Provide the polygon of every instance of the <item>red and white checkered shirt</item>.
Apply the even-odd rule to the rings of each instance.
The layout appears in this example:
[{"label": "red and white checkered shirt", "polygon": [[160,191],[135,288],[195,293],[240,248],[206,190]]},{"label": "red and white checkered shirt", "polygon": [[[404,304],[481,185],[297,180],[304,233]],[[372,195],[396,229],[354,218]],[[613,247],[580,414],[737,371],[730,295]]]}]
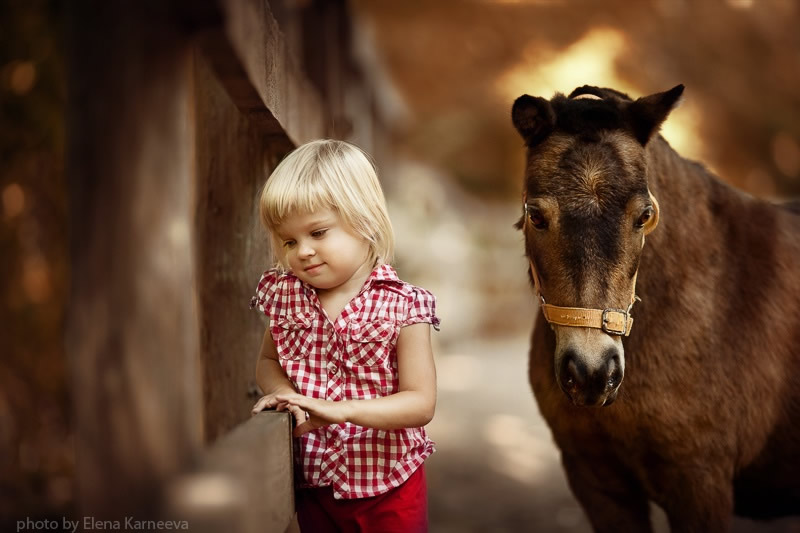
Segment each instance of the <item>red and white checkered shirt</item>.
[{"label": "red and white checkered shirt", "polygon": [[[250,304],[269,316],[271,334],[277,348],[280,363],[299,393],[309,397],[334,401],[378,398],[396,393],[398,388],[396,343],[401,327],[428,321],[438,330],[439,320],[435,314],[435,298],[430,292],[401,281],[391,266],[383,264],[373,270],[358,295],[349,302],[334,323],[327,317],[314,288],[304,283],[290,272],[266,271]],[[336,499],[345,499],[376,496],[402,484],[434,450],[434,445],[422,427],[396,430],[379,430],[346,423],[323,427],[300,436],[296,452],[296,460],[302,472],[305,486],[317,487],[331,485]]]}]

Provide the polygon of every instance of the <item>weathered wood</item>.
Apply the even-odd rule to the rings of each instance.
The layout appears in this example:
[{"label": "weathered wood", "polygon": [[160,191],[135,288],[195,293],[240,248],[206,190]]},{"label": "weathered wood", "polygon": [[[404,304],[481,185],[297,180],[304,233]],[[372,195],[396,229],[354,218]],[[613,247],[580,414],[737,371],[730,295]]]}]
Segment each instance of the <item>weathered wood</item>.
[{"label": "weathered wood", "polygon": [[236,533],[284,532],[290,527],[294,514],[291,426],[291,416],[285,413],[262,412],[218,440],[202,457],[196,469],[174,480],[167,490],[163,518],[167,520],[186,520],[192,533],[217,533],[221,531]]},{"label": "weathered wood", "polygon": [[[347,138],[352,131],[351,120],[345,115],[345,94],[356,73],[351,55],[352,45],[349,25],[346,20],[347,12],[344,0],[330,0],[325,2],[316,2],[313,8],[302,10],[303,63],[305,71],[309,79],[319,91],[322,99],[326,125],[332,138]],[[339,46],[321,46],[320,43],[333,43],[339,43]]]},{"label": "weathered wood", "polygon": [[196,170],[196,212],[195,216],[199,315],[201,346],[200,358],[204,372],[204,416],[207,441],[211,441],[247,418],[254,399],[246,394],[254,388],[255,362],[265,325],[265,318],[248,308],[261,272],[270,265],[266,233],[259,223],[257,202],[259,191],[277,161],[291,145],[285,140],[262,128],[263,123],[239,111],[206,62],[204,53],[197,53],[195,62]]},{"label": "weathered wood", "polygon": [[[305,74],[297,50],[286,44],[265,0],[143,1],[135,3],[101,3],[79,0],[69,5],[70,77],[68,175],[71,198],[72,277],[67,346],[70,355],[76,431],[78,515],[103,520],[150,519],[161,506],[162,486],[202,452],[204,443],[217,441],[232,462],[211,452],[208,460],[226,472],[254,472],[251,478],[234,475],[234,483],[219,481],[235,496],[244,488],[259,499],[232,498],[227,521],[207,531],[284,531],[292,505],[291,462],[287,415],[263,415],[247,422],[254,389],[254,364],[265,320],[247,306],[260,272],[268,265],[267,240],[256,215],[258,190],[284,153],[300,142],[326,135],[326,104]],[[343,59],[331,67],[349,81],[336,82],[339,91],[353,81]],[[198,517],[216,509],[212,500],[205,509],[193,508]],[[320,47],[342,46],[337,42],[319,42]]]},{"label": "weathered wood", "polygon": [[189,38],[173,23],[172,14],[157,1],[133,3],[70,2],[70,62],[67,169],[70,198],[71,262],[71,294],[68,306],[67,347],[71,365],[77,461],[76,478],[80,515],[111,519],[131,515],[146,517],[155,502],[152,488],[177,470],[200,449],[202,429],[197,316],[194,294],[195,267],[193,260],[193,172],[194,134],[191,105],[192,55]]},{"label": "weathered wood", "polygon": [[[230,48],[239,62],[244,73],[266,109],[275,119],[288,138],[297,145],[326,135],[323,107],[318,91],[311,85],[302,69],[300,58],[290,51],[274,18],[267,2],[256,0],[221,0],[225,18],[224,34]],[[252,91],[239,88],[237,91],[247,92],[247,105],[255,109]],[[241,84],[240,77],[226,79],[223,73],[223,84],[231,82]],[[335,43],[324,43],[330,46]]]},{"label": "weathered wood", "polygon": [[261,96],[251,82],[241,62],[226,35],[222,27],[205,30],[196,39],[206,61],[212,68],[218,81],[225,89],[230,99],[240,112],[248,116],[252,121],[257,122],[262,130],[266,133],[281,137],[286,137],[287,143],[291,144],[280,123],[270,110],[266,108]]}]

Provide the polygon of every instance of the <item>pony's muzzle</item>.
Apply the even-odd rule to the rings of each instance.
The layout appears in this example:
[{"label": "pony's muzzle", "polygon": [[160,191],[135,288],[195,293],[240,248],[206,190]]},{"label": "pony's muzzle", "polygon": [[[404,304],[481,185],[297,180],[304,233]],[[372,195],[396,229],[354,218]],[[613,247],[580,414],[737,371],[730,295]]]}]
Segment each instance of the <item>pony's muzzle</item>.
[{"label": "pony's muzzle", "polygon": [[610,347],[604,351],[601,357],[591,359],[584,356],[574,349],[568,349],[561,358],[557,370],[557,380],[562,390],[572,401],[576,406],[606,406],[611,404],[616,398],[618,390],[623,378],[624,370],[621,360],[621,355],[616,347]]}]

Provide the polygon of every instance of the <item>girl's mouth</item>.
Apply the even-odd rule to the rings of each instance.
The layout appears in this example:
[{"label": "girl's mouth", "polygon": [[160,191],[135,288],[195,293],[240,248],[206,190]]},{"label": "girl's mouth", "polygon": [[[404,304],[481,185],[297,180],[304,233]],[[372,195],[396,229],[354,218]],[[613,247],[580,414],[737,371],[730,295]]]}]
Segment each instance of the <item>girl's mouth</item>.
[{"label": "girl's mouth", "polygon": [[320,267],[323,266],[323,263],[319,263],[321,264],[317,264],[309,266],[304,269],[305,272],[309,273],[313,273],[319,270]]}]

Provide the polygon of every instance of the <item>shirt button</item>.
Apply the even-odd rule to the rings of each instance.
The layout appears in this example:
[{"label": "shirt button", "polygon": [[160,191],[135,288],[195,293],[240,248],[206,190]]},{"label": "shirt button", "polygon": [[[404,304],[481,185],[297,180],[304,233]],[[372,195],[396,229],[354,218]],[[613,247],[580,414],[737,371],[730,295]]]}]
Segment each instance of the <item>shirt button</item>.
[{"label": "shirt button", "polygon": [[330,374],[335,376],[336,375],[338,374],[339,368],[337,365],[331,365],[329,368],[329,370]]}]

